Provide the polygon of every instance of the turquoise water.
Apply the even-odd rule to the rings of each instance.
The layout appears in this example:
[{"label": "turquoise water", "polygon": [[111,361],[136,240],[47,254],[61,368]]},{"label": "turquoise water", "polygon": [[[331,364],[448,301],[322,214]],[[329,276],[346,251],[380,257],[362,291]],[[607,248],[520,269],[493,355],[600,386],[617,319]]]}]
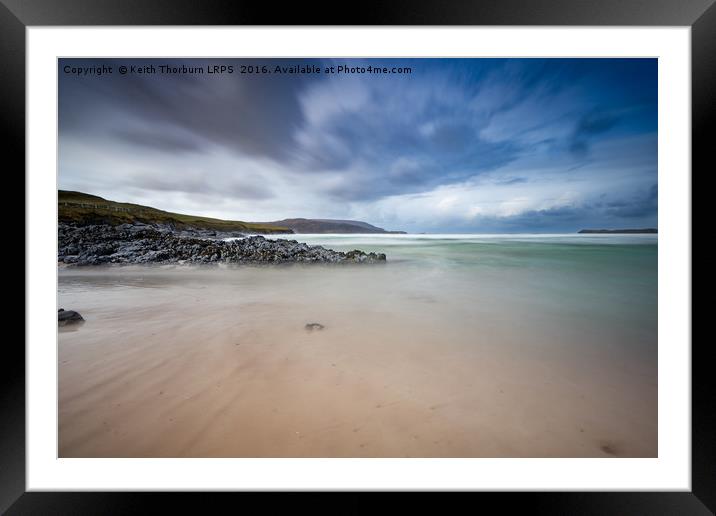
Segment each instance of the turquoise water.
[{"label": "turquoise water", "polygon": [[290,238],[343,251],[356,249],[387,253],[389,269],[394,269],[395,276],[417,274],[437,292],[449,286],[459,292],[473,288],[488,291],[498,300],[566,319],[600,321],[605,324],[617,323],[627,330],[639,333],[644,339],[655,341],[657,318],[658,235],[581,235],[567,234],[545,235],[319,235],[313,235],[296,235]]}]

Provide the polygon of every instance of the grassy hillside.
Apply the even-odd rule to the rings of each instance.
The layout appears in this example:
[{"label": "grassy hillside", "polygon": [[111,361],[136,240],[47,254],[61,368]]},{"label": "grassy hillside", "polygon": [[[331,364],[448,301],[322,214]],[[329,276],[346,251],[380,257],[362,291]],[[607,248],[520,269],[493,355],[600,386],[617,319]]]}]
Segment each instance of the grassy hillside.
[{"label": "grassy hillside", "polygon": [[289,228],[269,224],[232,221],[169,212],[141,205],[115,202],[96,196],[79,192],[58,190],[58,217],[60,222],[73,222],[83,224],[97,224],[102,223],[115,225],[134,222],[168,224],[181,228],[189,227],[222,231],[235,231],[251,233],[293,233]]}]

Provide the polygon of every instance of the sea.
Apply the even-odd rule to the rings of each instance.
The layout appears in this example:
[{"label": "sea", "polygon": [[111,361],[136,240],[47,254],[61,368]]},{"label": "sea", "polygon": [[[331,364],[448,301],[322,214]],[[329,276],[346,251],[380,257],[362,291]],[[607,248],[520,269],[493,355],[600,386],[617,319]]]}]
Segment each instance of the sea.
[{"label": "sea", "polygon": [[184,266],[68,268],[58,270],[58,307],[80,311],[86,322],[79,327],[60,330],[58,342],[59,402],[59,453],[64,457],[657,457],[657,307],[658,235],[597,234],[304,234],[280,236],[343,251],[355,249],[385,253],[388,260],[381,264],[188,267]]}]

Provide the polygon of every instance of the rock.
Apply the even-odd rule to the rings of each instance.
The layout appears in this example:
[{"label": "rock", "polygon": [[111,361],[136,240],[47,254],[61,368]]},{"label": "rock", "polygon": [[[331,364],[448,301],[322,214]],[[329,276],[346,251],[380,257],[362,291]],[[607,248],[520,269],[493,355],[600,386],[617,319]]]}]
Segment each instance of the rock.
[{"label": "rock", "polygon": [[307,331],[311,331],[322,330],[325,328],[322,324],[318,323],[309,323],[304,326]]},{"label": "rock", "polygon": [[58,322],[59,326],[63,326],[69,324],[75,324],[84,321],[83,317],[77,312],[72,310],[65,310],[61,308],[58,311]]},{"label": "rock", "polygon": [[77,265],[175,263],[325,263],[347,264],[356,263],[382,263],[386,261],[385,254],[366,253],[357,249],[346,253],[325,248],[321,246],[312,246],[292,240],[271,240],[261,236],[251,236],[229,241],[223,240],[224,236],[217,232],[183,230],[175,231],[166,226],[141,226],[124,224],[119,226],[103,225],[80,226],[62,223],[58,227],[58,261],[66,264]]}]

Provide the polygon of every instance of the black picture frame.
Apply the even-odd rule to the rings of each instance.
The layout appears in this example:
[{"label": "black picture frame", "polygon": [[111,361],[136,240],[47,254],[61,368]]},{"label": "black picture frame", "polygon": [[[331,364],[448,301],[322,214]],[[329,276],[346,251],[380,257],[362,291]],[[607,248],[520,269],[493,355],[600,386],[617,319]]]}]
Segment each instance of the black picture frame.
[{"label": "black picture frame", "polygon": [[[279,8],[272,4],[225,0],[201,1],[173,0],[0,0],[0,113],[5,158],[16,164],[8,176],[25,167],[25,30],[28,26],[101,25],[416,25],[691,26],[692,57],[692,172],[700,168],[705,175],[712,145],[706,135],[716,107],[716,7],[713,0],[496,0],[439,2],[435,0],[364,1],[335,11],[317,4],[295,3]],[[714,419],[711,363],[707,359],[709,342],[691,339],[692,348],[692,492],[481,493],[477,496],[500,505],[500,511],[529,506],[530,512],[596,514],[713,514],[716,509],[716,431]],[[7,337],[3,346],[0,406],[0,511],[10,514],[93,514],[139,512],[163,494],[155,493],[91,493],[25,492],[25,355],[23,345]],[[182,509],[212,512],[227,503],[228,494],[194,496],[185,492],[178,496]]]}]

